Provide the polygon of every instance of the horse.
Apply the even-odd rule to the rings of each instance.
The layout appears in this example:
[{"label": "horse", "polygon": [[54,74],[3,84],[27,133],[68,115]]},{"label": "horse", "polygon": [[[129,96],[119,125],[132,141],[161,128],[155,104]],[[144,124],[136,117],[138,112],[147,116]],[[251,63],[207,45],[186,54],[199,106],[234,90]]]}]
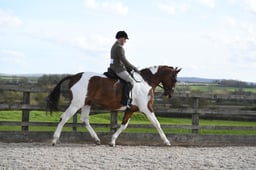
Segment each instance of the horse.
[{"label": "horse", "polygon": [[[155,115],[153,107],[154,96],[154,92],[157,86],[158,86],[164,89],[164,95],[171,97],[174,91],[177,75],[182,70],[168,66],[155,66],[143,69],[138,73],[134,72],[133,75],[141,80],[135,82],[132,91],[132,102],[130,107],[121,105],[122,93],[122,83],[117,79],[111,79],[102,74],[90,72],[83,72],[68,76],[59,81],[53,90],[49,95],[47,99],[47,107],[51,112],[57,108],[60,95],[61,84],[65,81],[69,80],[69,89],[71,93],[71,101],[68,107],[62,115],[53,136],[52,145],[56,145],[64,125],[80,108],[81,110],[81,115],[80,119],[87,129],[91,136],[95,141],[96,144],[100,144],[100,140],[93,128],[91,126],[89,120],[89,115],[92,104],[97,104],[108,110],[117,110],[124,111],[122,122],[119,128],[112,136],[110,146],[116,146],[116,140],[121,133],[125,130],[133,113],[138,111],[143,112],[157,130],[162,140],[165,145],[171,145],[160,125],[160,124]],[[162,86],[159,86],[161,82]]]}]

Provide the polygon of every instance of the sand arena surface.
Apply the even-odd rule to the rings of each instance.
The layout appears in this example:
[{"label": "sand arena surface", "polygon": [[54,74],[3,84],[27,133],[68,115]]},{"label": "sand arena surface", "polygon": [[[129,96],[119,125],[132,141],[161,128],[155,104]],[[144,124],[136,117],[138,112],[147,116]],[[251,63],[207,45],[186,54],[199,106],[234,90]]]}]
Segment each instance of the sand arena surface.
[{"label": "sand arena surface", "polygon": [[67,144],[61,143],[54,147],[47,143],[0,143],[0,169],[40,169],[44,170],[51,169],[113,169],[139,169],[137,170],[150,169],[154,170],[157,169],[208,169],[247,169],[256,170],[256,147],[185,147],[141,146],[122,146],[110,147],[106,145],[97,146],[92,144]]}]

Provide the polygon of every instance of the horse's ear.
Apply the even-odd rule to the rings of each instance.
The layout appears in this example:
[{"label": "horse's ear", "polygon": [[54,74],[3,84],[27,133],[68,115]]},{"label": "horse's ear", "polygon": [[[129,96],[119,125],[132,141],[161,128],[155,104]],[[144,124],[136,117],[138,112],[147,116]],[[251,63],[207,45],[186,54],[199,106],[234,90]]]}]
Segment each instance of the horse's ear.
[{"label": "horse's ear", "polygon": [[175,68],[176,74],[180,72],[182,69],[183,68],[181,68],[177,70],[177,67]]}]

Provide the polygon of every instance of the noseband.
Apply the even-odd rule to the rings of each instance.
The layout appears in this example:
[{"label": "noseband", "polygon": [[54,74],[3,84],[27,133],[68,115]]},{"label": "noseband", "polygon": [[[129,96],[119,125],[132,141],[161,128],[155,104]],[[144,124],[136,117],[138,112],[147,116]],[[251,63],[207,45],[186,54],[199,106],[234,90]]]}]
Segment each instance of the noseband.
[{"label": "noseband", "polygon": [[[168,93],[169,91],[173,89],[173,87],[169,88],[170,87],[165,88],[165,87],[159,84],[156,86],[159,87],[164,90],[164,92]],[[150,84],[154,82],[150,79],[149,78],[147,79],[143,78]]]},{"label": "noseband", "polygon": [[170,87],[166,88],[158,84],[157,86],[164,90],[164,91],[167,95],[172,89],[173,91],[173,87],[169,88]]}]

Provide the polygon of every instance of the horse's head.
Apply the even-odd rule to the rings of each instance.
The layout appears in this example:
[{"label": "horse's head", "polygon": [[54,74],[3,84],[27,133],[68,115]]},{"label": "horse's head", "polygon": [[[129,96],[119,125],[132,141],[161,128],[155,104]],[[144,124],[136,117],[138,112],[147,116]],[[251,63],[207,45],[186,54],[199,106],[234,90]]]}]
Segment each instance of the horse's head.
[{"label": "horse's head", "polygon": [[161,66],[163,67],[159,67],[159,74],[164,91],[164,95],[170,97],[168,98],[172,97],[173,93],[174,93],[175,85],[177,81],[177,74],[181,71],[181,67],[179,70],[176,66],[176,68],[165,66]]},{"label": "horse's head", "polygon": [[[177,81],[177,74],[181,71],[181,67],[180,69],[167,66],[156,66],[147,69],[143,69],[141,72],[144,79],[154,88],[157,86],[159,86],[163,88],[164,90],[164,95],[170,97],[172,97],[172,95],[174,91],[175,85]],[[158,85],[162,82],[162,86]]]}]

